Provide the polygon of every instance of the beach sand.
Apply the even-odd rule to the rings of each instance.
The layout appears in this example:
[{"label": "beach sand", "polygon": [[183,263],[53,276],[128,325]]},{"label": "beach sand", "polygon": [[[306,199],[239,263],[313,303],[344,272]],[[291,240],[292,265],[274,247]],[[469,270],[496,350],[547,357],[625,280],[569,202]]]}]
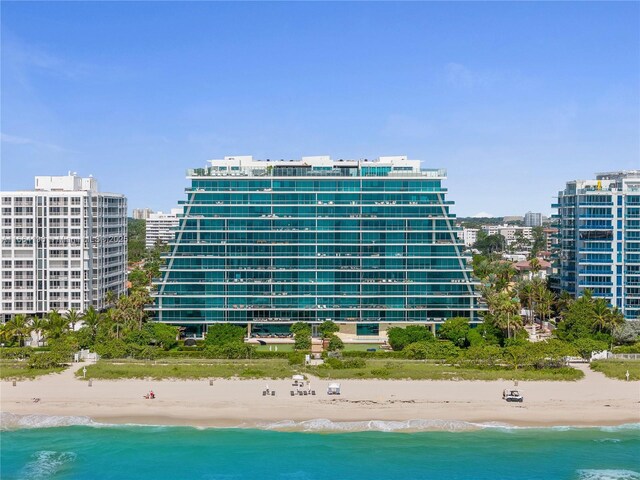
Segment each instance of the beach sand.
[{"label": "beach sand", "polygon": [[[310,429],[339,429],[362,430],[370,428],[385,429],[379,425],[373,426],[368,422],[375,420],[399,429],[455,429],[457,424],[494,423],[518,426],[601,426],[640,422],[640,382],[627,382],[609,379],[583,365],[575,366],[585,371],[585,379],[573,382],[557,382],[521,381],[517,387],[525,397],[524,403],[508,403],[501,399],[502,389],[514,386],[511,381],[450,381],[372,380],[339,380],[343,390],[341,396],[328,396],[326,392],[329,381],[311,378],[311,386],[316,392],[315,396],[290,396],[291,380],[237,380],[216,379],[211,386],[208,380],[160,380],[93,380],[91,388],[86,381],[74,379],[74,374],[83,364],[76,364],[68,370],[29,381],[19,381],[15,387],[8,381],[1,382],[0,405],[3,414],[89,417],[98,422],[219,427],[251,427],[301,430]],[[267,384],[277,395],[267,397],[261,395]],[[142,397],[151,390],[155,391],[156,399],[148,400]],[[41,398],[39,402],[33,403],[33,397]],[[405,422],[394,426],[394,422]]]}]

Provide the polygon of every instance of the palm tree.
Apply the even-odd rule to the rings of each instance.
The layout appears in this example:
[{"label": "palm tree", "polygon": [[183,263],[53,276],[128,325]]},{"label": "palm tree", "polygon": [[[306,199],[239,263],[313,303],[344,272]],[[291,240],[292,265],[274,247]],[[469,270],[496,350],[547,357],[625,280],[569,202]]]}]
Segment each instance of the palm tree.
[{"label": "palm tree", "polygon": [[571,305],[575,300],[573,296],[567,291],[563,290],[560,294],[556,300],[556,313],[559,317],[564,318],[569,309]]},{"label": "palm tree", "polygon": [[609,308],[606,300],[602,298],[597,298],[594,303],[593,316],[593,326],[595,330],[599,332],[610,333],[618,326],[624,322],[624,317],[621,311],[616,306],[613,310]]},{"label": "palm tree", "polygon": [[530,267],[531,271],[534,276],[542,269],[540,260],[536,257],[533,257],[529,262]]},{"label": "palm tree", "polygon": [[92,333],[93,338],[97,333],[98,328],[103,319],[103,317],[93,306],[89,306],[89,307],[84,314],[82,318],[85,326],[89,328]]},{"label": "palm tree", "polygon": [[26,315],[22,314],[18,314],[13,317],[7,324],[8,325],[7,329],[11,337],[18,339],[19,345],[20,347],[24,346],[24,338],[30,335],[32,330],[29,319]]},{"label": "palm tree", "polygon": [[623,313],[615,306],[611,311],[608,320],[607,331],[611,333],[617,328],[623,325],[625,321]]},{"label": "palm tree", "polygon": [[114,333],[116,339],[120,339],[122,334],[123,330],[125,330],[127,326],[127,322],[124,316],[117,313],[115,309],[111,309],[110,312],[113,311],[111,318],[111,324],[112,322],[111,328]]},{"label": "palm tree", "polygon": [[105,295],[105,305],[110,306],[114,305],[117,300],[117,296],[114,290],[108,290]]},{"label": "palm tree", "polygon": [[47,321],[45,330],[47,334],[47,338],[55,339],[60,337],[69,330],[69,323],[59,312],[55,310],[51,310],[46,316]]},{"label": "palm tree", "polygon": [[82,313],[77,311],[74,309],[70,309],[64,316],[67,321],[71,326],[71,331],[75,331],[75,325],[82,319],[83,315]]},{"label": "palm tree", "polygon": [[554,297],[551,291],[545,287],[541,289],[538,295],[536,305],[536,312],[540,317],[541,322],[544,322],[546,318],[550,317],[552,313],[552,309],[554,301]]},{"label": "palm tree", "polygon": [[47,322],[45,318],[39,317],[33,317],[31,322],[31,326],[32,330],[36,333],[37,337],[37,346],[41,346],[41,344],[44,338],[44,331],[46,330]]},{"label": "palm tree", "polygon": [[511,338],[512,325],[514,327],[514,331],[522,326],[522,320],[519,314],[520,304],[517,297],[511,297],[510,292],[501,292],[492,299],[492,306],[489,310],[493,309],[497,326],[507,332],[507,338]]},{"label": "palm tree", "polygon": [[610,313],[609,307],[606,300],[602,298],[597,298],[593,305],[593,327],[596,331],[601,332],[605,331],[608,324],[608,317]]},{"label": "palm tree", "polygon": [[524,280],[520,282],[516,285],[516,291],[519,298],[520,302],[527,310],[527,319],[529,324],[533,324],[533,311],[534,293],[533,289],[532,282]]}]

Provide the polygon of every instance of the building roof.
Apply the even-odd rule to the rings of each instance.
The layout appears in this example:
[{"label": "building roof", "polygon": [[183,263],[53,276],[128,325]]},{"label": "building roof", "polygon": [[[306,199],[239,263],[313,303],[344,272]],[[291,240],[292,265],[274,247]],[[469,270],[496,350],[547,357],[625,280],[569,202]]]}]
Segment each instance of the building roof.
[{"label": "building roof", "polygon": [[[524,260],[526,261],[520,261],[515,263],[514,266],[517,270],[522,271],[526,271],[531,270],[531,265],[530,261]],[[538,258],[541,270],[545,270],[551,267],[551,263],[541,258]]]}]

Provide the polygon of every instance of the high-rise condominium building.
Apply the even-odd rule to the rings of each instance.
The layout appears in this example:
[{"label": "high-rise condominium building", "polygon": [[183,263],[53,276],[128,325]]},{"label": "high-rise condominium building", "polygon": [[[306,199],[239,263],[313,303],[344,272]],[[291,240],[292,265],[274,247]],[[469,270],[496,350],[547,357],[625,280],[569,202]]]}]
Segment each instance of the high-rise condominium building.
[{"label": "high-rise condominium building", "polygon": [[83,311],[92,305],[97,309],[105,308],[107,292],[112,290],[117,296],[125,292],[127,257],[127,204],[124,195],[99,192],[96,179],[69,174],[68,176],[39,176],[35,178],[35,190],[6,192],[0,192],[1,203],[2,247],[1,257],[2,267],[0,316],[5,320],[15,314],[42,314],[54,309],[62,312],[72,309]]},{"label": "high-rise condominium building", "polygon": [[132,214],[132,218],[136,220],[145,220],[149,218],[153,213],[152,209],[147,208],[144,208],[140,209],[133,209]]},{"label": "high-rise condominium building", "polygon": [[390,325],[406,322],[433,325],[458,315],[476,321],[477,297],[450,209],[454,202],[446,200],[445,170],[421,170],[420,161],[399,157],[384,157],[371,161],[346,160],[333,161],[328,157],[307,157],[294,161],[257,161],[245,156],[210,161],[212,165],[187,172],[192,185],[183,204],[184,212],[171,245],[152,309],[159,321],[189,326],[187,331],[200,336],[211,322],[230,322],[249,326],[254,332],[285,332],[293,322],[302,321],[316,324],[329,319],[339,324],[345,333],[376,335]]},{"label": "high-rise condominium building", "polygon": [[178,215],[182,213],[182,208],[175,209],[171,209],[170,213],[159,212],[150,214],[146,221],[146,231],[145,238],[146,248],[153,248],[158,242],[163,243],[167,243],[174,239],[174,231],[179,222]]},{"label": "high-rise condominium building", "polygon": [[542,213],[532,212],[527,212],[524,217],[524,226],[527,227],[537,227],[542,226]]},{"label": "high-rise condominium building", "polygon": [[578,297],[588,288],[595,297],[606,298],[612,305],[621,309],[627,319],[637,319],[640,306],[640,170],[596,174],[596,180],[576,180],[567,182],[565,189],[559,193],[558,203],[554,205],[558,210],[559,228],[558,239],[559,281],[556,285]]}]

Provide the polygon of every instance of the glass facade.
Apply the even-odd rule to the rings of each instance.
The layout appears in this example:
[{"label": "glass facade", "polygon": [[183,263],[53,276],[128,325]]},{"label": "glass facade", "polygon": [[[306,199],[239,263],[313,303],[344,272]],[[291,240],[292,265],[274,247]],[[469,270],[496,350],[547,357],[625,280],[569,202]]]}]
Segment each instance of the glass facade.
[{"label": "glass facade", "polygon": [[255,161],[250,157],[228,157],[223,160],[213,160],[211,167],[189,171],[191,188],[187,189],[182,215],[160,279],[155,282],[157,290],[153,311],[157,321],[186,325],[228,322],[239,324],[288,324],[298,321],[317,323],[327,320],[364,325],[362,329],[372,333],[381,322],[407,322],[436,323],[458,315],[475,321],[477,317],[477,297],[450,209],[453,202],[446,200],[446,189],[441,185],[446,173],[441,170],[421,170],[419,162],[400,157],[386,157],[373,161],[332,161],[326,157],[310,157],[294,162]]},{"label": "glass facade", "polygon": [[624,171],[599,174],[595,180],[583,180],[568,182],[565,189],[559,193],[558,203],[554,205],[558,210],[556,217],[559,221],[558,244],[558,259],[559,274],[554,283],[559,290],[565,290],[578,297],[588,288],[595,297],[605,298],[610,304],[622,310],[628,320],[639,319],[640,298],[640,171]]}]

